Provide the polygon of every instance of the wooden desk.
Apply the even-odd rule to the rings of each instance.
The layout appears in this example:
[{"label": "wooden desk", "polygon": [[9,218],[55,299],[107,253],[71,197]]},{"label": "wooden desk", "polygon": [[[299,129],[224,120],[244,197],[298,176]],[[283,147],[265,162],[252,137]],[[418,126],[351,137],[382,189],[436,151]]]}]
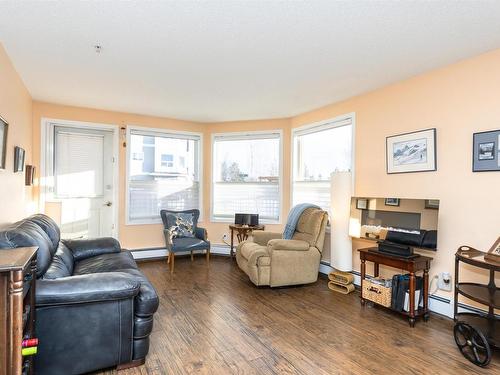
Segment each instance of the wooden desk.
[{"label": "wooden desk", "polygon": [[231,257],[233,257],[234,251],[234,234],[236,231],[236,235],[239,243],[240,242],[247,240],[249,236],[253,231],[254,230],[264,230],[266,226],[262,225],[252,226],[231,224],[229,226],[231,233],[231,240],[230,245],[231,243],[230,249],[231,247],[230,253]]},{"label": "wooden desk", "polygon": [[[428,274],[432,258],[419,255],[418,257],[408,258],[397,257],[379,252],[377,247],[359,249],[361,264],[361,283],[366,278],[366,261],[370,261],[374,263],[374,277],[379,277],[379,264],[399,269],[409,272],[409,312],[400,312],[404,315],[407,315],[411,328],[415,323],[415,319],[421,315],[426,322],[429,317],[428,303],[429,281],[429,276]],[[415,310],[415,297],[416,281],[415,274],[421,270],[423,273],[423,307]],[[366,301],[361,295],[361,304],[364,305]]]}]

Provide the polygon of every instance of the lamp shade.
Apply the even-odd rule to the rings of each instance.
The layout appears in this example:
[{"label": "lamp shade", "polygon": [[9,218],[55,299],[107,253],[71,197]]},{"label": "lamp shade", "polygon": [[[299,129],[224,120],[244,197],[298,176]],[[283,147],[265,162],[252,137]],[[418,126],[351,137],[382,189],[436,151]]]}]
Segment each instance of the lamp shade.
[{"label": "lamp shade", "polygon": [[349,234],[350,212],[352,189],[352,176],[351,172],[333,172],[331,176],[331,265],[337,270],[347,272],[352,271],[352,243]]}]

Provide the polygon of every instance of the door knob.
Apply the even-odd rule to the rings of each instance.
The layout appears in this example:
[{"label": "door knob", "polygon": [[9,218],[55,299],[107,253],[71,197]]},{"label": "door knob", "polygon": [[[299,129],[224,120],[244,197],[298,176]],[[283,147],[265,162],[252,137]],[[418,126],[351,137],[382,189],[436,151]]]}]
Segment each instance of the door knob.
[{"label": "door knob", "polygon": [[104,204],[104,205],[108,207],[112,206],[112,202],[110,201],[109,201]]}]

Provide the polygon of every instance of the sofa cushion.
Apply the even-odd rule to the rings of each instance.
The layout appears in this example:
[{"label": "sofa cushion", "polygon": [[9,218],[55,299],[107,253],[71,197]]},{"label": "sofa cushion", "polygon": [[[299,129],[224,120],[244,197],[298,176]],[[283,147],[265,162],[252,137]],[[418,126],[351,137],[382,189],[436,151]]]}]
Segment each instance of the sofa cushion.
[{"label": "sofa cushion", "polygon": [[324,211],[313,208],[309,208],[304,211],[300,217],[296,227],[296,230],[292,238],[292,239],[296,240],[300,240],[308,242],[310,246],[315,247],[320,235],[325,213]]},{"label": "sofa cushion", "polygon": [[203,250],[209,248],[209,243],[205,241],[195,238],[184,237],[182,238],[175,238],[173,241],[172,251],[176,252],[177,251],[182,251]]},{"label": "sofa cushion", "polygon": [[252,255],[253,254],[257,251],[263,251],[267,254],[267,246],[262,246],[252,242],[248,241],[244,243],[239,247],[239,251],[241,255],[241,256],[247,260],[249,260]]},{"label": "sofa cushion", "polygon": [[43,279],[58,279],[56,278],[71,276],[73,273],[74,263],[73,256],[70,250],[62,243],[60,243],[56,252],[49,267],[43,276]]},{"label": "sofa cushion", "polygon": [[0,230],[0,248],[11,248],[36,246],[38,247],[37,258],[37,277],[41,277],[47,270],[51,262],[52,257],[56,250],[53,243],[41,227],[28,219],[25,219],[9,225]]},{"label": "sofa cushion", "polygon": [[266,266],[270,266],[271,262],[271,257],[267,256],[259,256],[257,260],[257,265],[260,267]]},{"label": "sofa cushion", "polygon": [[84,259],[76,262],[73,273],[75,275],[79,275],[95,273],[110,272],[119,271],[127,269],[137,269],[136,263],[129,251],[123,251],[119,253],[104,254]]},{"label": "sofa cushion", "polygon": [[164,228],[170,230],[172,234],[172,238],[179,237],[195,237],[195,230],[199,217],[199,210],[195,209],[190,210],[178,211],[161,210],[160,213],[161,218],[164,225]]},{"label": "sofa cushion", "polygon": [[60,230],[58,226],[53,219],[46,215],[42,214],[38,214],[30,216],[27,220],[36,223],[44,231],[52,242],[54,249],[57,249],[59,244],[60,238]]}]

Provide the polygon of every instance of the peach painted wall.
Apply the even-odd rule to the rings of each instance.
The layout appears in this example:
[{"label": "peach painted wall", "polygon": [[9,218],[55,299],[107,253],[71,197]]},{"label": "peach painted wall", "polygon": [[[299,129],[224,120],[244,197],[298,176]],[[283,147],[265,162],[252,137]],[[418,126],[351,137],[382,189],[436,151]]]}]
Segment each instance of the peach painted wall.
[{"label": "peach painted wall", "polygon": [[25,186],[24,172],[14,173],[14,146],[21,146],[25,151],[25,164],[31,164],[32,156],[32,99],[1,44],[0,45],[0,116],[9,123],[8,134],[8,140],[6,152],[6,170],[0,170],[0,223],[12,222],[32,213],[33,208],[32,201],[32,188]]},{"label": "peach painted wall", "polygon": [[[438,249],[435,254],[429,253],[433,258],[431,277],[439,272],[446,271],[454,274],[454,254],[458,247],[466,244],[486,251],[500,234],[500,172],[473,173],[471,164],[472,156],[472,136],[474,132],[500,129],[500,49],[489,53],[448,66],[351,99],[292,118],[292,127],[330,118],[349,112],[356,112],[356,172],[355,195],[371,197],[430,198],[440,199]],[[437,172],[387,175],[385,167],[385,136],[434,127],[437,128]],[[470,271],[466,273],[466,277],[485,281],[486,273]],[[366,241],[353,241],[354,249],[367,246]],[[354,269],[359,269],[358,255],[353,251]]]}]

